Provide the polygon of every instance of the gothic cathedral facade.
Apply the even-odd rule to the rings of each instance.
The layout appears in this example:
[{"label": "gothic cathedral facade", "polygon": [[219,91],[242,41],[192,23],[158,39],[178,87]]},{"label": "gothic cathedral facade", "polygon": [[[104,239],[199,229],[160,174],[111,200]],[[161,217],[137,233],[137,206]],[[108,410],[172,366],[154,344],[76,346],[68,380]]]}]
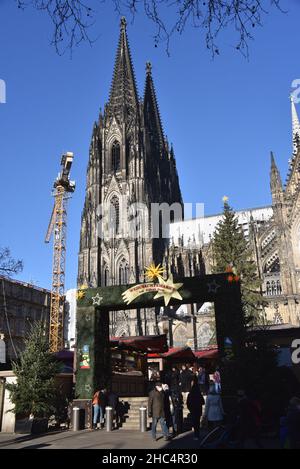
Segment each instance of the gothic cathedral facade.
[{"label": "gothic cathedral facade", "polygon": [[[151,70],[151,64],[147,62],[144,99],[139,99],[126,31],[126,21],[122,17],[119,41],[109,100],[104,111],[94,125],[88,163],[86,195],[82,216],[80,242],[78,285],[104,286],[140,282],[145,281],[144,268],[152,262],[162,263],[168,240],[161,237],[152,239],[151,233],[142,233],[144,226],[135,226],[136,208],[132,213],[128,213],[128,207],[150,207],[151,204],[176,203],[183,207],[173,148],[170,148],[163,132]],[[153,324],[154,311],[150,312],[147,319],[144,311],[128,312],[111,313],[111,335],[138,335],[157,332]],[[112,208],[114,231],[107,237],[99,235],[99,227],[104,221],[98,211],[99,206]],[[131,231],[125,233],[120,231],[124,216],[131,216]]]},{"label": "gothic cathedral facade", "polygon": [[[126,22],[124,17],[121,21],[120,34],[109,100],[93,128],[87,172],[86,193],[81,223],[78,281],[78,286],[85,285],[93,287],[141,282],[145,281],[145,267],[152,262],[162,264],[167,274],[176,277],[199,275],[210,272],[210,243],[205,230],[211,225],[201,222],[186,242],[181,235],[176,240],[172,233],[172,228],[183,232],[189,222],[171,223],[170,238],[163,236],[159,225],[159,237],[153,237],[151,233],[151,205],[156,204],[178,204],[183,215],[183,205],[173,148],[169,144],[162,127],[150,63],[146,64],[144,99],[139,99],[126,29]],[[293,137],[294,147],[287,182],[283,187],[273,154],[271,158],[271,182],[272,206],[245,211],[248,238],[253,247],[253,254],[262,283],[263,292],[268,302],[267,317],[270,322],[291,324],[298,327],[300,323],[300,132],[300,126],[295,106],[292,101]],[[206,334],[209,342],[213,337],[213,311],[209,305],[204,309],[199,305],[192,305],[188,311],[184,310],[182,314],[170,311],[158,321],[158,310],[111,312],[111,336],[156,334],[163,332],[177,334],[179,342],[197,348]],[[125,216],[131,228],[124,232],[122,228]],[[106,221],[114,228],[104,237]],[[214,223],[221,219],[221,215],[214,217]],[[104,215],[103,207],[109,207]]]}]

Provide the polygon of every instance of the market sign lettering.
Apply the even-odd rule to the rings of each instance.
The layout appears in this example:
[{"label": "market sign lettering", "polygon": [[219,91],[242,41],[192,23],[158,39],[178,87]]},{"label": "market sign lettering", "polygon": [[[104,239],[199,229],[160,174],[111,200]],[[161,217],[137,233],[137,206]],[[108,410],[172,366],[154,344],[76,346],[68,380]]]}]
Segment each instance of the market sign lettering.
[{"label": "market sign lettering", "polygon": [[125,291],[122,295],[124,302],[128,305],[137,298],[142,295],[146,293],[156,293],[153,299],[164,298],[165,306],[167,306],[171,298],[182,300],[182,295],[177,291],[182,287],[183,283],[174,283],[172,274],[166,281],[162,277],[158,277],[159,283],[151,282],[143,284],[139,284],[132,287]]}]

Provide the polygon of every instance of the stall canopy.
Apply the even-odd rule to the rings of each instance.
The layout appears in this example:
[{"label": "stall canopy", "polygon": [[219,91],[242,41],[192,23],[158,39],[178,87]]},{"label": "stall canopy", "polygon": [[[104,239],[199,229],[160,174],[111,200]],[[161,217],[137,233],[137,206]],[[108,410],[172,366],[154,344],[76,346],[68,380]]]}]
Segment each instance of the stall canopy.
[{"label": "stall canopy", "polygon": [[194,354],[190,347],[185,347],[183,348],[179,347],[169,348],[168,352],[162,354],[163,357],[166,358],[183,358],[188,360],[190,359],[194,359]]},{"label": "stall canopy", "polygon": [[206,350],[198,351],[194,351],[189,347],[175,347],[170,349],[165,353],[148,353],[148,358],[170,358],[193,360],[199,358],[206,358],[210,359],[218,357],[218,349],[216,348]]},{"label": "stall canopy", "polygon": [[73,362],[74,352],[69,350],[61,350],[61,351],[54,353],[55,358],[62,364],[62,367],[61,372],[64,373],[73,373]]},{"label": "stall canopy", "polygon": [[197,359],[198,358],[209,358],[213,359],[214,358],[218,358],[218,350],[219,349],[215,348],[214,349],[198,351],[193,352]]},{"label": "stall canopy", "polygon": [[165,334],[161,334],[163,335],[148,336],[114,337],[110,337],[110,344],[112,347],[125,348],[127,347],[133,349],[144,352],[153,353],[162,353],[168,351],[168,346],[166,336]]}]

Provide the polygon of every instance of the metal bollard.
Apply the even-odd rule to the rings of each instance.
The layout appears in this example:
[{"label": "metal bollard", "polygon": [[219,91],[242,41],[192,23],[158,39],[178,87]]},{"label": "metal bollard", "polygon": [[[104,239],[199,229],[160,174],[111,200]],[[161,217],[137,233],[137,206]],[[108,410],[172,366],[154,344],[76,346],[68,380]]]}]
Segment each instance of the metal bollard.
[{"label": "metal bollard", "polygon": [[139,407],[140,417],[140,432],[146,432],[147,430],[147,408],[145,407],[141,407],[140,409]]},{"label": "metal bollard", "polygon": [[113,421],[113,411],[112,407],[107,407],[105,408],[106,422],[106,431],[108,432],[112,431]]},{"label": "metal bollard", "polygon": [[78,407],[73,407],[73,431],[79,431],[80,427],[80,408]]}]

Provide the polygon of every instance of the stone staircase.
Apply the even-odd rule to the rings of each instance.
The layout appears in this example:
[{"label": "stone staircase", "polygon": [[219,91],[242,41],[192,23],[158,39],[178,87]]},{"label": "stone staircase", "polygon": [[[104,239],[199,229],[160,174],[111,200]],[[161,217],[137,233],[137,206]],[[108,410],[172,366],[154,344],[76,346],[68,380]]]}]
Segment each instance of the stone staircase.
[{"label": "stone staircase", "polygon": [[[123,420],[122,425],[119,429],[130,430],[139,430],[140,417],[139,416],[139,407],[147,407],[147,427],[150,428],[151,422],[152,419],[149,419],[148,414],[148,396],[145,397],[123,397],[119,399],[121,406],[123,410]],[[185,406],[183,410],[183,415],[184,419],[188,416],[188,411]]]},{"label": "stone staircase", "polygon": [[[122,405],[121,407],[124,409],[123,420],[122,426],[119,428],[127,430],[139,430],[139,407],[147,407],[148,401],[148,397],[123,397],[119,399],[119,400]],[[148,416],[148,409],[147,414]],[[148,426],[149,428],[149,421]]]}]

